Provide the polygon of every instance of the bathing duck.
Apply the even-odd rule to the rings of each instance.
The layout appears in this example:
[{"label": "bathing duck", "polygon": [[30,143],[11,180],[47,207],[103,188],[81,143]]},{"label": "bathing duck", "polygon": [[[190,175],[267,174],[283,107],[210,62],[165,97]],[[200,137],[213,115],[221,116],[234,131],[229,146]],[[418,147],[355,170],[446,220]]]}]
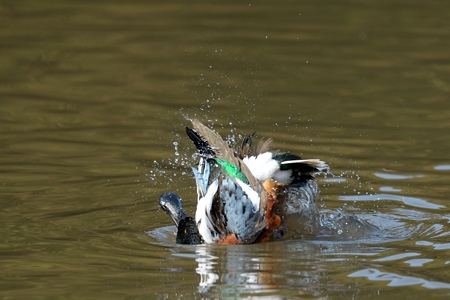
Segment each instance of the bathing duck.
[{"label": "bathing duck", "polygon": [[200,157],[200,161],[197,168],[192,167],[195,179],[198,197],[195,218],[190,217],[184,212],[181,199],[177,194],[170,192],[162,194],[159,201],[160,207],[170,216],[177,227],[177,233],[176,242],[182,244],[198,244],[207,243],[230,244],[250,244],[282,239],[285,229],[284,225],[286,210],[286,198],[290,194],[290,190],[314,181],[314,175],[318,173],[329,173],[329,166],[324,162],[318,159],[302,159],[298,156],[290,153],[276,152],[271,150],[272,139],[260,141],[256,148],[252,145],[254,133],[244,138],[241,146],[235,150],[216,132],[195,119],[191,121],[193,129],[186,127],[186,133],[198,150]]}]

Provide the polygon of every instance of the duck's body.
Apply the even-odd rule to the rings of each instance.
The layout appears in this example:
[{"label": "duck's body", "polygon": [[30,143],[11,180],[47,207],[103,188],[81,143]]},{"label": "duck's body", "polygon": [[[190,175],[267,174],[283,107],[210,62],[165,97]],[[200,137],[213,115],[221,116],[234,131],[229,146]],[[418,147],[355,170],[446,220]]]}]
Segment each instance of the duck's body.
[{"label": "duck's body", "polygon": [[173,219],[178,228],[177,243],[193,244],[206,243],[233,244],[248,244],[268,241],[272,239],[281,239],[284,233],[284,224],[287,207],[285,201],[291,194],[291,190],[314,180],[314,174],[322,172],[326,173],[330,171],[327,164],[317,159],[303,160],[298,156],[287,153],[272,153],[269,148],[271,139],[259,144],[253,152],[252,145],[253,135],[245,138],[241,148],[236,152],[215,132],[196,120],[191,121],[195,130],[186,127],[186,132],[199,151],[201,157],[198,169],[193,168],[197,187],[198,199],[195,220],[187,216],[182,209],[180,197],[173,193],[165,193],[160,198],[160,205]]}]

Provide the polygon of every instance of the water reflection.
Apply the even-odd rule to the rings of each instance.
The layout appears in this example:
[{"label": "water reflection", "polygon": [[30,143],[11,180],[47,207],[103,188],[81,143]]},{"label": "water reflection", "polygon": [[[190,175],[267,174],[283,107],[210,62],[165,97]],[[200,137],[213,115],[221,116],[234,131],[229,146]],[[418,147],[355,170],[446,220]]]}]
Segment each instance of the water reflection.
[{"label": "water reflection", "polygon": [[199,256],[196,260],[199,266],[196,268],[196,272],[200,275],[199,290],[202,293],[209,291],[209,287],[216,283],[219,279],[219,275],[214,272],[214,266],[217,262],[218,257],[212,255],[208,252],[206,248],[200,249],[203,247],[199,246],[195,253]]},{"label": "water reflection", "polygon": [[[158,240],[157,244],[165,244],[170,247],[173,256],[194,260],[197,265],[194,272],[199,276],[197,289],[198,293],[208,298],[243,298],[255,296],[269,296],[273,299],[283,299],[287,297],[307,296],[313,298],[320,298],[326,295],[323,290],[341,291],[342,285],[337,285],[330,279],[329,272],[347,273],[349,263],[352,268],[358,268],[358,260],[364,261],[371,257],[375,257],[386,250],[384,247],[376,247],[364,244],[379,241],[367,231],[359,235],[360,239],[345,232],[340,235],[325,237],[322,233],[322,238],[318,237],[307,240],[303,239],[293,239],[262,244],[220,246],[222,245],[207,245],[187,246],[174,244],[174,226],[169,226],[148,232],[150,236]],[[354,216],[342,215],[348,221],[358,225],[360,229],[365,224]],[[356,291],[348,290],[344,295],[353,295]],[[183,270],[172,267],[173,272],[184,272]],[[340,224],[336,217],[334,225]],[[366,229],[373,229],[370,224]],[[347,239],[341,239],[347,235]]]},{"label": "water reflection", "polygon": [[[289,241],[253,245],[231,246],[200,245],[193,247],[183,246],[183,251],[194,251],[197,265],[195,271],[199,276],[197,292],[205,298],[218,298],[225,299],[234,298],[269,297],[273,299],[283,299],[291,297],[298,297],[323,298],[331,291],[336,292],[342,296],[356,296],[362,292],[348,287],[354,287],[356,283],[347,282],[337,283],[330,276],[330,272],[339,273],[345,277],[349,270],[360,269],[358,260],[366,261],[387,250],[382,247],[372,247],[356,242],[346,243],[318,241]],[[183,256],[193,258],[189,254]],[[374,289],[366,292],[373,293]]]},{"label": "water reflection", "polygon": [[[313,256],[317,256],[317,251],[312,251],[315,245],[288,247],[280,242],[262,245],[217,247],[213,247],[209,245],[199,246],[194,250],[198,256],[196,260],[198,264],[196,271],[200,276],[198,287],[199,293],[220,298],[239,297],[254,295],[262,296],[269,295],[274,299],[281,299],[290,294],[300,294],[292,289],[295,288],[305,289],[300,293],[312,296],[319,296],[316,292],[306,289],[307,284],[320,283],[320,272],[314,271],[314,267],[312,262],[316,260]],[[301,259],[304,264],[303,271],[287,268],[288,259],[293,259],[291,263],[298,264]],[[304,256],[300,259],[294,259],[291,254],[298,251],[305,253],[315,253],[309,257]],[[280,255],[283,252],[286,256]]]}]

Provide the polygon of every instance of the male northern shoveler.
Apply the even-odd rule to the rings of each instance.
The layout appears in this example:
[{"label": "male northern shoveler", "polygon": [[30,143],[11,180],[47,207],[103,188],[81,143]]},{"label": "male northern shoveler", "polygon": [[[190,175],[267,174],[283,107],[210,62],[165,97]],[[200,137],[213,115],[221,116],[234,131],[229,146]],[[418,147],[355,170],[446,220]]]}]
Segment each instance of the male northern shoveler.
[{"label": "male northern shoveler", "polygon": [[187,215],[182,208],[181,199],[177,194],[171,192],[162,194],[159,201],[160,206],[172,219],[177,227],[177,243],[184,244],[216,243],[223,244],[248,244],[268,241],[272,239],[281,239],[285,230],[284,225],[286,210],[286,200],[295,188],[315,184],[314,177],[315,173],[329,173],[329,168],[326,163],[318,159],[302,159],[296,155],[288,153],[270,152],[271,139],[261,141],[256,148],[252,147],[253,134],[245,138],[241,146],[237,151],[233,150],[221,136],[195,119],[191,122],[194,129],[186,128],[186,132],[198,150],[201,157],[198,169],[192,168],[195,176],[198,198],[195,219]]}]

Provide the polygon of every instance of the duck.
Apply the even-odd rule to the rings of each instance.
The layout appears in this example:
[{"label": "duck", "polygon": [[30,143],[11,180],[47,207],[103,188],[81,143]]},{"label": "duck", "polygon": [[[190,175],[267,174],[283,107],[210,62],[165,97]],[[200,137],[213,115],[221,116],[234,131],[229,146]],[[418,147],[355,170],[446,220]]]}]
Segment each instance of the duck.
[{"label": "duck", "polygon": [[261,140],[254,148],[253,143],[255,133],[245,137],[239,147],[235,149],[215,131],[206,126],[197,119],[191,119],[192,128],[186,127],[186,134],[196,147],[200,158],[197,167],[191,167],[195,180],[197,195],[197,204],[194,218],[190,216],[183,209],[181,197],[173,192],[164,192],[159,199],[159,204],[163,211],[169,215],[177,228],[176,240],[177,244],[220,244],[224,245],[261,243],[276,240],[282,240],[287,229],[285,225],[288,201],[297,201],[290,196],[298,193],[299,188],[313,190],[312,199],[317,195],[315,179],[316,174],[329,174],[330,170],[328,164],[319,159],[303,159],[299,156],[288,152],[272,151],[272,138]]}]

